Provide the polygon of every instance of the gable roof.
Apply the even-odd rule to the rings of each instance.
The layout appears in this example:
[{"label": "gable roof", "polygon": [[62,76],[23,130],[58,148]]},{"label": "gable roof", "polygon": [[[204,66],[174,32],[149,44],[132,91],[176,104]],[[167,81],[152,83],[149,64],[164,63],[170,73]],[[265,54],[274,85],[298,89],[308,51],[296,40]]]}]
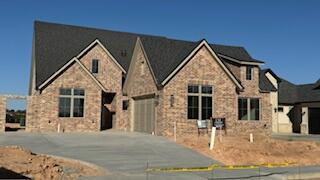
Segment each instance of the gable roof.
[{"label": "gable roof", "polygon": [[[58,76],[69,67],[76,63],[77,64],[84,70],[84,72],[88,74],[89,76],[101,89],[102,90],[106,92],[107,91],[103,85],[94,77],[76,57],[73,58],[67,62],[64,66],[57,71],[48,79],[40,86],[46,87],[45,86],[56,77]],[[41,90],[41,87],[40,88]]]},{"label": "gable roof", "polygon": [[[148,57],[156,79],[159,84],[178,66],[199,43],[200,41],[195,42],[171,39],[165,37],[148,35],[114,31],[68,25],[43,22],[36,21],[34,25],[35,56],[36,76],[36,87],[39,87],[43,83],[57,71],[64,66],[67,62],[89,46],[97,38],[126,72],[129,67],[135,44],[137,37],[140,37],[144,48]],[[262,61],[253,59],[243,47],[233,46],[229,46],[214,44],[210,44],[211,47],[218,56],[222,55],[233,58],[242,62],[250,62],[261,63]]]},{"label": "gable roof", "polygon": [[277,76],[273,75],[275,74],[269,69],[260,69],[259,76],[259,86],[260,90],[269,92],[272,91],[277,91],[277,88],[275,87],[274,86],[271,82],[266,75],[267,72],[272,72],[271,74],[277,79]]},{"label": "gable roof", "polygon": [[178,65],[162,82],[162,85],[164,85],[180,70],[185,64],[189,62],[189,61],[202,47],[206,47],[209,52],[214,58],[227,75],[235,84],[239,89],[243,89],[243,87],[233,74],[225,65],[221,60],[221,59],[217,57],[216,53],[215,53],[207,42],[206,40],[202,40],[192,51],[193,52],[189,53],[187,57],[183,59],[184,60],[180,63]]},{"label": "gable roof", "polygon": [[282,79],[280,83],[279,84],[279,103],[282,104],[291,104],[309,102],[320,102],[320,89],[316,89],[314,88],[317,83],[309,84],[296,85],[290,82],[283,79]]}]

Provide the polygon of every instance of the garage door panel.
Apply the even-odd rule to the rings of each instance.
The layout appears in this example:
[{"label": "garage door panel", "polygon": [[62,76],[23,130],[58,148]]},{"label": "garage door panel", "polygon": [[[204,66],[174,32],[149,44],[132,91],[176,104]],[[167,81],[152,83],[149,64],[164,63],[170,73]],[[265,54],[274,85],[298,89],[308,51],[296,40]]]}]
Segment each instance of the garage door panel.
[{"label": "garage door panel", "polygon": [[152,133],[154,130],[154,123],[155,109],[154,100],[153,98],[150,98],[146,99],[139,99],[134,101],[134,131]]}]

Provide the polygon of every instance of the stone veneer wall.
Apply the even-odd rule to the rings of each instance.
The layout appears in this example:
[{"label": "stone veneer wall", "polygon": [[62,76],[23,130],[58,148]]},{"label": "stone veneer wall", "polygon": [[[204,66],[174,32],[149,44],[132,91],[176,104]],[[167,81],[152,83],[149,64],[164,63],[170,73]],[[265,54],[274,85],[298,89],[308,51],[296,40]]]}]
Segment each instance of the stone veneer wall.
[{"label": "stone veneer wall", "polygon": [[[67,132],[75,131],[79,132],[94,131],[100,131],[101,101],[101,89],[77,63],[74,63],[63,73],[58,77],[50,84],[39,94],[32,95],[28,98],[27,123],[26,131],[54,132],[58,132],[58,124],[60,124],[60,130]],[[58,118],[59,90],[61,87],[66,88],[81,88],[85,89],[85,94],[84,117],[70,118]]]},{"label": "stone veneer wall", "polygon": [[1,96],[0,97],[0,132],[4,132],[5,130],[6,114],[6,98]]}]

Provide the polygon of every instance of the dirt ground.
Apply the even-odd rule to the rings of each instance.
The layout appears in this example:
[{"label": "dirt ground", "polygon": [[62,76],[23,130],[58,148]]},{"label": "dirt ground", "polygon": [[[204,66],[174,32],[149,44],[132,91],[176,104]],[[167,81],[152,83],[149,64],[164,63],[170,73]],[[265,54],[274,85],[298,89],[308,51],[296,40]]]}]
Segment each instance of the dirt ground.
[{"label": "dirt ground", "polygon": [[205,155],[221,162],[228,165],[249,165],[265,163],[285,163],[283,162],[295,163],[295,165],[320,165],[320,144],[315,142],[305,141],[286,141],[282,140],[274,139],[264,136],[254,136],[254,142],[252,143],[249,142],[249,137],[241,136],[234,137],[228,136],[223,137],[221,143],[216,136],[214,149],[211,151],[209,148],[209,144],[210,138],[207,136],[194,137],[190,136],[190,137],[177,138],[177,143],[181,144],[201,153]]},{"label": "dirt ground", "polygon": [[[36,180],[45,179],[47,180],[52,179],[76,179],[81,176],[96,176],[103,175],[106,173],[101,169],[85,165],[76,161],[68,160],[63,160],[59,158],[47,157],[49,156],[35,154],[28,150],[22,148],[18,146],[7,146],[5,147],[0,147],[0,178],[13,178],[17,175],[13,175],[16,173]],[[9,173],[9,171],[13,171],[14,173]]]}]

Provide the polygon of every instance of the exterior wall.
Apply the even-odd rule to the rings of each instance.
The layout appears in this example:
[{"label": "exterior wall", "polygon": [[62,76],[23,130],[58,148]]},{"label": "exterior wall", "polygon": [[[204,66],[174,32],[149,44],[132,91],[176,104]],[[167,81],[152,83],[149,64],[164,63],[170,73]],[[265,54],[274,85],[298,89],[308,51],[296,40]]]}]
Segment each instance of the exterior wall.
[{"label": "exterior wall", "polygon": [[[79,132],[92,131],[100,131],[101,101],[101,89],[77,63],[74,63],[50,84],[39,94],[32,95],[28,100],[27,120],[27,124],[26,130],[29,131],[52,132],[57,132],[60,123],[60,130],[67,132],[75,131]],[[59,93],[59,89],[63,87],[64,88],[83,88],[85,92],[84,117],[68,118],[58,118]]]},{"label": "exterior wall", "polygon": [[309,121],[309,117],[308,113],[309,115],[308,107],[302,107],[302,115],[301,130],[301,134],[309,134],[309,124],[308,126]]},{"label": "exterior wall", "polygon": [[[213,86],[213,116],[218,117],[225,117],[226,121],[227,131],[230,132],[236,128],[234,124],[236,117],[237,101],[236,86],[231,80],[206,48],[202,47],[194,57],[171,79],[160,94],[159,102],[162,110],[162,120],[157,122],[158,125],[158,129],[161,129],[160,134],[167,136],[172,136],[174,122],[177,122],[177,134],[182,135],[192,133],[197,133],[197,124],[196,120],[187,120],[187,90],[188,84],[196,84],[209,85]],[[174,103],[172,108],[170,104],[170,96],[174,95]]]},{"label": "exterior wall", "polygon": [[[129,111],[129,118],[128,123],[129,121],[128,127],[132,132],[133,128],[133,110],[134,112],[133,105],[133,98],[136,97],[153,94],[157,94],[158,90],[149,67],[147,63],[146,57],[144,55],[140,45],[138,45],[135,49],[135,53],[132,60],[133,61],[130,66],[130,77],[127,77],[128,84],[127,85],[128,88],[126,89],[127,95],[131,102],[130,103],[128,111]],[[156,105],[156,110],[154,111],[158,112],[158,108]],[[160,119],[157,119],[157,114],[155,120],[157,121]]]},{"label": "exterior wall", "polygon": [[240,65],[237,64],[237,63],[227,60],[222,61],[224,62],[227,67],[228,67],[238,80],[242,79],[241,78],[240,75],[241,77],[240,72]]},{"label": "exterior wall", "polygon": [[39,128],[40,123],[39,122],[39,105],[38,100],[40,99],[39,94],[34,94],[32,95],[27,97],[26,117],[26,131],[29,132],[39,132],[40,130],[40,126]]},{"label": "exterior wall", "polygon": [[6,98],[1,96],[0,97],[0,132],[4,132],[5,130],[6,114]]},{"label": "exterior wall", "polygon": [[[279,130],[283,130],[283,127],[279,127],[279,123],[278,121],[279,117],[278,117],[279,115],[277,109],[278,111],[278,91],[274,92],[270,92],[270,99],[272,106],[272,132],[276,133],[279,132],[281,131]],[[278,83],[276,78],[272,76],[272,74],[268,72],[267,71],[266,76],[276,89],[278,89]]]},{"label": "exterior wall", "polygon": [[312,103],[303,103],[301,104],[302,110],[302,115],[301,113],[302,119],[302,121],[300,126],[301,130],[301,134],[309,134],[309,108],[320,108],[320,102],[314,102]]},{"label": "exterior wall", "polygon": [[283,107],[283,112],[278,112],[278,132],[281,133],[292,133],[292,124],[288,115],[289,113],[293,108],[293,106],[283,106],[279,105],[279,107]]},{"label": "exterior wall", "polygon": [[242,86],[245,88],[243,93],[241,94],[246,95],[259,95],[259,68],[257,66],[253,66],[253,76],[252,80],[246,80],[246,66],[241,66],[240,69],[240,78]]},{"label": "exterior wall", "polygon": [[278,108],[278,92],[270,92],[270,98],[272,113],[272,132],[276,133],[280,131],[279,130],[278,123],[279,125],[278,118],[279,120],[278,115],[279,117]]},{"label": "exterior wall", "polygon": [[[259,87],[259,68],[255,66],[253,68],[253,76],[252,80],[246,80],[246,66],[241,66],[241,83],[244,87],[244,91],[239,93],[239,97],[252,98],[259,98],[260,100],[260,120],[258,121],[251,120],[247,121],[248,120],[235,121],[235,127],[238,127],[237,130],[238,133],[244,132],[249,133],[247,132],[253,133],[266,134],[270,135],[272,131],[272,113],[273,109],[271,101],[271,97],[270,93],[261,93]],[[238,114],[237,111],[236,114]]]},{"label": "exterior wall", "polygon": [[113,127],[117,129],[126,129],[126,120],[125,115],[122,111],[122,103],[123,99],[122,90],[122,71],[106,52],[105,52],[101,46],[97,44],[86,54],[79,59],[87,69],[91,72],[91,65],[93,59],[99,59],[99,69],[98,74],[93,74],[96,78],[108,91],[108,92],[112,92],[116,93],[116,94],[112,102],[112,106],[114,107],[115,116],[113,116]]}]

